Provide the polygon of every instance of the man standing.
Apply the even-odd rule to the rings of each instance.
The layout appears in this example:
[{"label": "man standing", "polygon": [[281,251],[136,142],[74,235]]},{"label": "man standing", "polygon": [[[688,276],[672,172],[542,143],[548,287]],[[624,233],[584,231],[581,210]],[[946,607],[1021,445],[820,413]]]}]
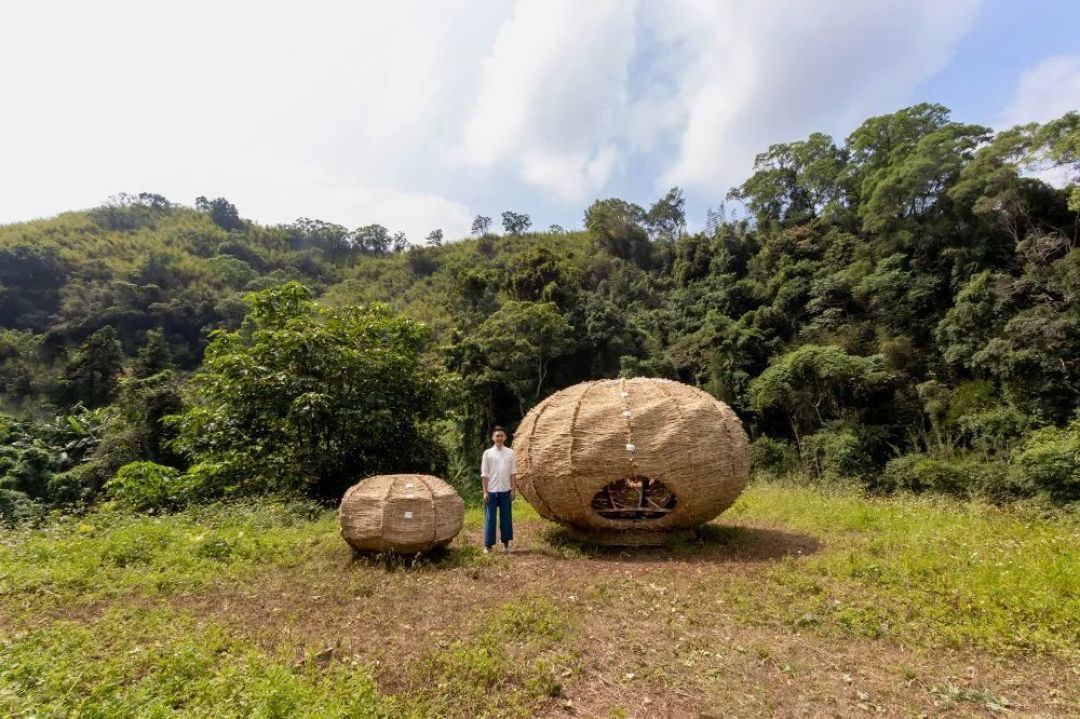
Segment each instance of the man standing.
[{"label": "man standing", "polygon": [[505,430],[500,426],[494,426],[492,434],[493,446],[483,453],[481,467],[481,477],[484,501],[484,537],[485,553],[490,553],[496,541],[496,513],[499,520],[499,533],[506,553],[511,553],[510,543],[513,538],[512,513],[512,502],[514,498],[516,471],[515,457],[512,449],[504,446],[506,438]]}]

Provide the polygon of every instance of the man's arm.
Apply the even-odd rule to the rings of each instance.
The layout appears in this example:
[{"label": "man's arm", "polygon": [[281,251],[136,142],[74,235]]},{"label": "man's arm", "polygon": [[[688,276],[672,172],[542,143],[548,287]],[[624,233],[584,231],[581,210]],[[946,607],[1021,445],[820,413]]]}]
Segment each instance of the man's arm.
[{"label": "man's arm", "polygon": [[487,453],[482,456],[481,469],[481,479],[483,494],[483,500],[485,504],[488,502],[489,495],[488,490],[488,484],[490,476]]},{"label": "man's arm", "polygon": [[511,502],[516,498],[516,483],[517,479],[516,462],[516,453],[511,456],[510,481],[510,492]]}]

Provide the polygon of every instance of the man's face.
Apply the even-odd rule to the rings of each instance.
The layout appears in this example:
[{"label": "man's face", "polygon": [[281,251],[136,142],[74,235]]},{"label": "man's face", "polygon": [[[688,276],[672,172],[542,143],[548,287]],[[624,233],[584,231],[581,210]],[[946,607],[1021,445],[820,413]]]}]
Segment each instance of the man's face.
[{"label": "man's face", "polygon": [[506,437],[505,433],[502,431],[497,431],[492,434],[492,439],[495,445],[500,447],[504,444]]}]

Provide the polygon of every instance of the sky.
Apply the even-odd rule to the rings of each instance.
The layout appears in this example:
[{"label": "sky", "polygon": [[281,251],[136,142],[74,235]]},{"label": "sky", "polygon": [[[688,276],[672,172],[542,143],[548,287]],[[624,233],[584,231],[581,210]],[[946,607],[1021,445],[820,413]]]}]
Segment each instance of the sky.
[{"label": "sky", "polygon": [[353,227],[378,222],[418,243],[435,227],[451,238],[464,236],[477,213],[497,219],[504,209],[530,213],[536,227],[580,228],[584,209],[597,198],[618,197],[648,206],[674,185],[684,189],[691,228],[753,170],[753,157],[773,143],[797,140],[820,130],[841,140],[865,119],[926,100],[952,107],[954,119],[1002,128],[1026,121],[1044,121],[1080,107],[1080,51],[1075,41],[1080,5],[1073,0],[664,0],[488,0],[247,2],[223,0],[174,2],[41,0],[0,6],[0,225],[99,205],[113,194],[149,191],[190,206],[198,195],[227,197],[248,218],[268,225],[308,217]]}]

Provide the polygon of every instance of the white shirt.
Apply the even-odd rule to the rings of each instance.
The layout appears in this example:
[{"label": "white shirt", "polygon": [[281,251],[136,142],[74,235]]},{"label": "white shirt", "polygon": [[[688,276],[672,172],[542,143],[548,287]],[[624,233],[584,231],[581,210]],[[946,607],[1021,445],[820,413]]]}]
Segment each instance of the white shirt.
[{"label": "white shirt", "polygon": [[498,492],[511,491],[511,476],[516,474],[516,462],[513,449],[504,446],[501,450],[495,445],[483,452],[480,475],[487,480],[487,488],[489,492]]}]

